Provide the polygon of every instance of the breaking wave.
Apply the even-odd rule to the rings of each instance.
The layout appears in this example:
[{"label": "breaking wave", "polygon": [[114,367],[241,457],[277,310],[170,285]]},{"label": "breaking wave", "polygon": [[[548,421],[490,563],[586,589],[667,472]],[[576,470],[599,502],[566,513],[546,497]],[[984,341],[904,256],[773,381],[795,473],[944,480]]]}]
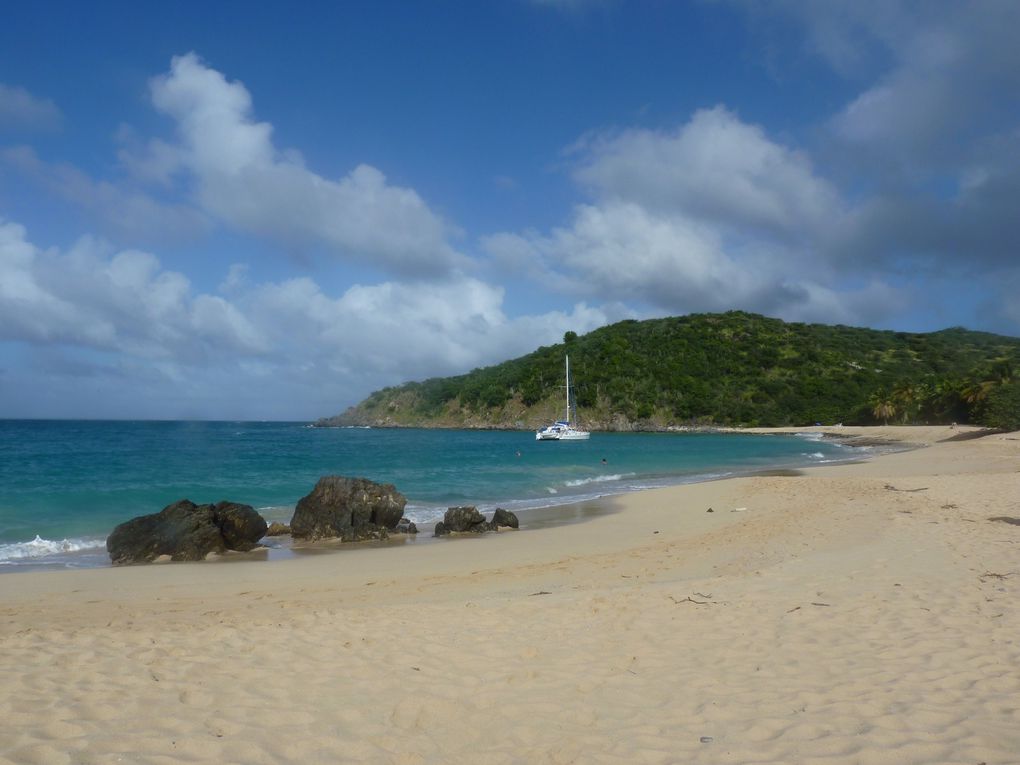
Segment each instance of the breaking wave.
[{"label": "breaking wave", "polygon": [[0,565],[8,565],[19,562],[25,562],[57,555],[99,549],[105,549],[105,539],[65,539],[57,541],[44,539],[37,535],[33,540],[26,542],[0,544]]},{"label": "breaking wave", "polygon": [[625,473],[623,474],[612,474],[600,475],[587,478],[566,481],[564,485],[571,487],[577,487],[587,485],[594,483],[599,483],[617,481],[630,477],[634,477],[637,473]]}]

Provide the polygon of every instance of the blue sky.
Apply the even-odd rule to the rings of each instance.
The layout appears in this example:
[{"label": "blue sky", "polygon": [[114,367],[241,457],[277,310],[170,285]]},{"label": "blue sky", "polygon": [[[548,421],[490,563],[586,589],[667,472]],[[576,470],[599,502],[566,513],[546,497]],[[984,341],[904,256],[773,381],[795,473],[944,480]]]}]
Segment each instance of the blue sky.
[{"label": "blue sky", "polygon": [[1020,45],[1020,4],[1013,2],[782,1],[470,0],[425,3],[380,1],[340,3],[10,3],[0,30],[0,417],[307,419],[336,413],[378,387],[494,363],[621,319],[743,309],[792,320],[924,331],[956,326],[1020,335]]}]

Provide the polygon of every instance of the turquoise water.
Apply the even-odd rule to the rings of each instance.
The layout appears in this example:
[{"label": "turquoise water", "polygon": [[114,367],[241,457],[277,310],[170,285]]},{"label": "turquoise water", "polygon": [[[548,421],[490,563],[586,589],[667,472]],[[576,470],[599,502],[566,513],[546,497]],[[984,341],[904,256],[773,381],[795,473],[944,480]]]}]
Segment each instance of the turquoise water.
[{"label": "turquoise water", "polygon": [[597,496],[766,469],[844,460],[860,451],[808,437],[729,434],[595,434],[586,442],[536,442],[531,432],[394,429],[315,429],[302,423],[216,422],[0,421],[0,572],[27,565],[61,567],[106,565],[105,538],[115,525],[137,515],[152,513],[183,497],[201,503],[226,499],[253,505],[269,520],[289,521],[296,500],[308,493],[322,474],[359,476],[394,484],[408,499],[406,514],[421,525],[435,522],[449,505],[472,504],[485,512],[497,506],[540,513],[542,508]]}]

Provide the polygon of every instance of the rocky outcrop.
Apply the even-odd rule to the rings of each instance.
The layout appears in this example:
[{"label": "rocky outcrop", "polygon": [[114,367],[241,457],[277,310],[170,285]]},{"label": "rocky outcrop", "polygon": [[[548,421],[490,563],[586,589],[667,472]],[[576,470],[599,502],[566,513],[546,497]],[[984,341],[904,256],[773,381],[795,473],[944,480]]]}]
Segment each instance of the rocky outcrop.
[{"label": "rocky outcrop", "polygon": [[107,550],[114,565],[151,562],[165,555],[175,561],[193,561],[205,559],[210,553],[222,553],[229,550],[248,551],[257,546],[267,529],[266,521],[250,506],[231,502],[198,505],[186,499],[167,506],[158,513],[136,517],[117,526],[107,540]]},{"label": "rocky outcrop", "polygon": [[403,516],[406,498],[390,484],[379,484],[367,479],[338,476],[325,476],[319,480],[312,492],[298,501],[291,522],[291,533],[294,538],[312,541],[318,539],[339,538],[345,541],[356,541],[368,539],[385,539],[390,531],[395,530]]},{"label": "rocky outcrop", "polygon": [[403,534],[408,534],[413,535],[418,533],[417,525],[405,517],[402,517],[395,528],[393,530],[394,533]]},{"label": "rocky outcrop", "polygon": [[492,521],[493,527],[508,527],[516,529],[519,528],[519,521],[517,516],[512,512],[501,508],[497,508],[494,513]]},{"label": "rocky outcrop", "polygon": [[449,507],[444,515],[443,524],[450,532],[480,532],[488,530],[485,526],[488,522],[484,515],[473,506]]},{"label": "rocky outcrop", "polygon": [[491,521],[487,520],[484,515],[473,506],[459,506],[448,508],[442,521],[437,523],[434,530],[434,536],[442,536],[454,533],[481,533],[498,530],[499,527],[506,527],[519,528],[519,521],[516,514],[498,507]]},{"label": "rocky outcrop", "polygon": [[277,522],[269,523],[265,536],[267,537],[286,536],[291,534],[291,527],[287,524]]},{"label": "rocky outcrop", "polygon": [[227,550],[248,551],[255,547],[267,532],[267,521],[250,506],[237,503],[224,501],[213,506],[215,523],[219,528],[222,535],[224,544]]}]

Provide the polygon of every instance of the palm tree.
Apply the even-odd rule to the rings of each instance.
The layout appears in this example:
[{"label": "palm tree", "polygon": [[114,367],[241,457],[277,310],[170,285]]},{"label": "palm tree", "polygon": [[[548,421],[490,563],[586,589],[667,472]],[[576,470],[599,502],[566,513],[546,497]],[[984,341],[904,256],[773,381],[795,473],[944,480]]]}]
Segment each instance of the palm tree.
[{"label": "palm tree", "polygon": [[899,410],[902,415],[904,425],[912,415],[916,415],[921,399],[921,392],[919,388],[912,383],[904,381],[897,384],[891,394],[891,398]]},{"label": "palm tree", "polygon": [[896,415],[897,411],[896,405],[891,398],[883,394],[875,394],[869,403],[872,407],[872,412],[876,419],[882,419],[884,425],[888,425],[888,421]]},{"label": "palm tree", "polygon": [[965,383],[961,391],[961,396],[965,402],[973,406],[984,402],[991,391],[996,385],[995,380],[978,380],[972,378]]},{"label": "palm tree", "polygon": [[965,402],[971,405],[972,410],[979,410],[985,403],[992,392],[1000,386],[1010,383],[1014,378],[1014,373],[1011,361],[1007,359],[1000,359],[989,369],[985,369],[976,376],[969,379],[961,390],[961,396]]}]

